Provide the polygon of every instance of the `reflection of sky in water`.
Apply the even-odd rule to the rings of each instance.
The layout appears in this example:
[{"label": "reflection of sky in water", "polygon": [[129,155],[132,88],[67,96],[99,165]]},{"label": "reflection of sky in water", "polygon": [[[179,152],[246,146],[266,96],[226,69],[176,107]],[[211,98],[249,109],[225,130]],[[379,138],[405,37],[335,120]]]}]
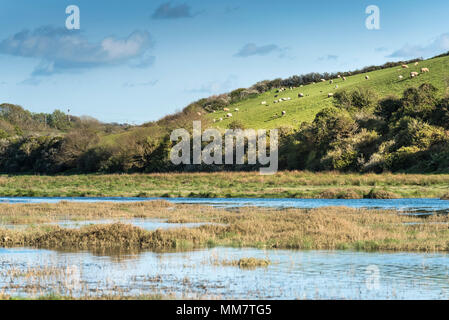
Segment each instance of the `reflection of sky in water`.
[{"label": "reflection of sky in water", "polygon": [[[70,268],[68,283],[75,282],[86,290],[99,288],[98,293],[150,294],[155,293],[183,295],[196,297],[205,295],[226,298],[275,299],[315,298],[348,299],[449,299],[449,256],[444,254],[404,253],[371,253],[344,251],[304,251],[215,248],[188,252],[162,253],[146,252],[139,254],[94,255],[86,252],[70,253],[43,250],[21,249],[0,249],[0,291],[7,289],[10,280],[6,274],[11,267],[25,270],[40,266]],[[217,261],[241,259],[243,257],[254,257],[272,260],[270,267],[246,270],[235,267],[217,265]],[[16,294],[23,292],[24,279],[14,278],[13,283],[22,285],[22,289],[15,290]],[[374,269],[379,272],[369,272]]]},{"label": "reflection of sky in water", "polygon": [[[217,207],[229,207],[252,206],[280,208],[312,208],[332,206],[343,206],[357,208],[366,208],[395,209],[407,212],[449,212],[449,201],[435,198],[386,199],[295,199],[273,198],[262,199],[242,198],[170,198],[165,200],[175,203],[198,204],[210,205]],[[9,197],[1,197],[0,202],[11,203],[56,203],[61,201],[86,202],[132,202],[153,200],[162,198],[121,198],[117,197],[79,198],[45,198],[23,197],[19,198]]]},{"label": "reflection of sky in water", "polygon": [[[115,219],[109,219],[89,220],[77,221],[65,220],[56,222],[37,224],[33,226],[57,225],[64,228],[82,228],[80,227],[96,224],[109,224],[116,223],[120,222],[126,224],[130,224],[134,226],[142,228],[149,231],[153,231],[159,229],[191,228],[199,227],[203,225],[213,225],[214,223],[203,222],[197,223],[169,223],[162,219],[136,218],[129,219],[123,218],[119,218]],[[9,224],[2,224],[0,221],[0,227],[3,228],[17,230],[22,230],[34,225]]]}]

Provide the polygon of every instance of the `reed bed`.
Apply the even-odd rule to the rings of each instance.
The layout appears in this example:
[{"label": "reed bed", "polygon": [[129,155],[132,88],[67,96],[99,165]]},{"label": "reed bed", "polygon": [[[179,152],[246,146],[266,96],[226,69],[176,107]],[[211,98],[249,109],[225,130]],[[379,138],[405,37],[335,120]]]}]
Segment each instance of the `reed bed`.
[{"label": "reed bed", "polygon": [[68,229],[53,225],[14,230],[0,227],[0,247],[11,247],[28,246],[40,248],[67,248],[98,250],[115,248],[129,250],[182,250],[205,247],[221,246],[296,249],[342,249],[365,250],[422,251],[449,251],[449,217],[445,215],[435,215],[424,217],[402,215],[395,211],[357,209],[334,207],[311,209],[287,209],[283,210],[258,208],[243,208],[228,210],[196,205],[177,205],[161,201],[155,202],[125,203],[97,203],[93,204],[77,203],[0,205],[0,216],[2,220],[17,223],[37,223],[37,221],[56,221],[60,219],[74,219],[141,217],[164,219],[173,222],[212,222],[216,224],[190,228],[169,229],[149,231],[123,223],[84,226],[79,229]]}]

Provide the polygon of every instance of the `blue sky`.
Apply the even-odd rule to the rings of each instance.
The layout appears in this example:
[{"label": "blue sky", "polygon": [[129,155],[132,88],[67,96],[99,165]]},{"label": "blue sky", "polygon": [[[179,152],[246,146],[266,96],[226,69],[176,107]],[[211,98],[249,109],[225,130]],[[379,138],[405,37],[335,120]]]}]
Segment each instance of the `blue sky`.
[{"label": "blue sky", "polygon": [[[241,87],[247,87],[260,80],[271,79],[316,71],[321,72],[343,71],[388,61],[432,56],[449,50],[449,2],[445,0],[424,1],[404,0],[387,1],[317,0],[313,1],[221,0],[161,1],[135,0],[131,1],[105,0],[0,0],[0,103],[6,102],[18,104],[34,112],[50,112],[57,108],[78,115],[90,115],[107,122],[126,122],[138,124],[156,119],[181,109],[194,100]],[[67,30],[65,8],[70,5],[77,5],[80,9],[81,30]],[[376,4],[380,10],[380,30],[367,30],[365,7]]]}]

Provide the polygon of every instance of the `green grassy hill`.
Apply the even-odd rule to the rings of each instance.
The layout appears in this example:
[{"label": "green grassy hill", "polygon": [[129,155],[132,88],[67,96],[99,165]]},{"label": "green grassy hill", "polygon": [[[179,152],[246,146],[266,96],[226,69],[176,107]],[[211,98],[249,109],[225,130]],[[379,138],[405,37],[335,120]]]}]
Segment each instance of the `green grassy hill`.
[{"label": "green grassy hill", "polygon": [[[235,120],[241,121],[246,128],[260,128],[267,129],[281,127],[298,127],[300,123],[312,121],[317,113],[325,107],[332,105],[332,98],[328,98],[328,94],[347,89],[351,90],[357,87],[368,87],[382,97],[393,94],[400,96],[405,89],[414,86],[418,87],[422,83],[430,83],[439,89],[441,95],[447,91],[449,79],[449,56],[420,61],[417,66],[409,64],[409,69],[404,69],[400,66],[347,77],[346,81],[337,78],[333,80],[333,85],[329,81],[306,85],[292,90],[288,89],[278,94],[275,89],[269,91],[252,98],[227,106],[230,111],[219,111],[205,115],[208,120],[216,119],[215,126],[221,128],[227,128],[230,123]],[[430,73],[421,74],[417,77],[412,79],[409,73],[414,71],[419,72],[422,67],[430,68]],[[275,99],[291,97],[291,100],[273,104]],[[232,113],[232,118],[225,118],[228,112]],[[298,97],[298,93],[304,93],[303,99]],[[282,111],[286,111],[286,116],[281,116]],[[268,105],[261,105],[262,101],[266,101]],[[368,75],[370,80],[364,79]],[[401,74],[403,79],[398,79]],[[221,117],[224,121],[218,121]],[[240,111],[235,111],[236,107]]]}]

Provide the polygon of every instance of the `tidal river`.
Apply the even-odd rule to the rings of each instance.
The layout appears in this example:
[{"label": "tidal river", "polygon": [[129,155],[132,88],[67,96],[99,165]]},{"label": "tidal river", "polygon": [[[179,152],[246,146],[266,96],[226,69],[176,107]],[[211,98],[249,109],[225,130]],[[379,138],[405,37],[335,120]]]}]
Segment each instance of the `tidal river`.
[{"label": "tidal river", "polygon": [[296,199],[274,198],[149,198],[127,197],[96,197],[62,198],[16,197],[0,197],[0,202],[9,203],[54,203],[62,201],[83,202],[129,202],[148,201],[162,199],[175,203],[190,204],[200,204],[218,207],[232,207],[249,206],[262,207],[285,208],[313,208],[335,206],[342,206],[354,208],[393,209],[409,213],[435,213],[433,212],[445,213],[449,213],[449,200],[442,200],[435,198],[386,199]]},{"label": "tidal river", "polygon": [[[0,293],[28,297],[57,293],[75,296],[116,294],[123,295],[160,294],[184,298],[265,299],[449,299],[449,254],[435,253],[326,251],[272,250],[244,248],[217,248],[178,252],[116,252],[64,251],[23,248],[0,248]],[[298,199],[222,199],[172,198],[166,200],[176,203],[192,203],[223,207],[254,206],[284,208],[288,207],[311,208],[330,206],[343,206],[361,208],[395,209],[410,214],[429,214],[449,211],[449,201],[434,199],[354,200]],[[0,198],[0,202],[17,203],[37,203],[65,201],[91,202],[95,201],[122,202],[155,200],[138,198]],[[228,261],[235,261],[245,257],[265,259],[271,262],[268,266],[250,269],[224,263]],[[162,220],[156,221],[134,219],[128,222],[148,230],[177,227]],[[61,227],[77,227],[97,221],[75,222],[60,222]],[[197,227],[198,223],[184,226]]]}]

